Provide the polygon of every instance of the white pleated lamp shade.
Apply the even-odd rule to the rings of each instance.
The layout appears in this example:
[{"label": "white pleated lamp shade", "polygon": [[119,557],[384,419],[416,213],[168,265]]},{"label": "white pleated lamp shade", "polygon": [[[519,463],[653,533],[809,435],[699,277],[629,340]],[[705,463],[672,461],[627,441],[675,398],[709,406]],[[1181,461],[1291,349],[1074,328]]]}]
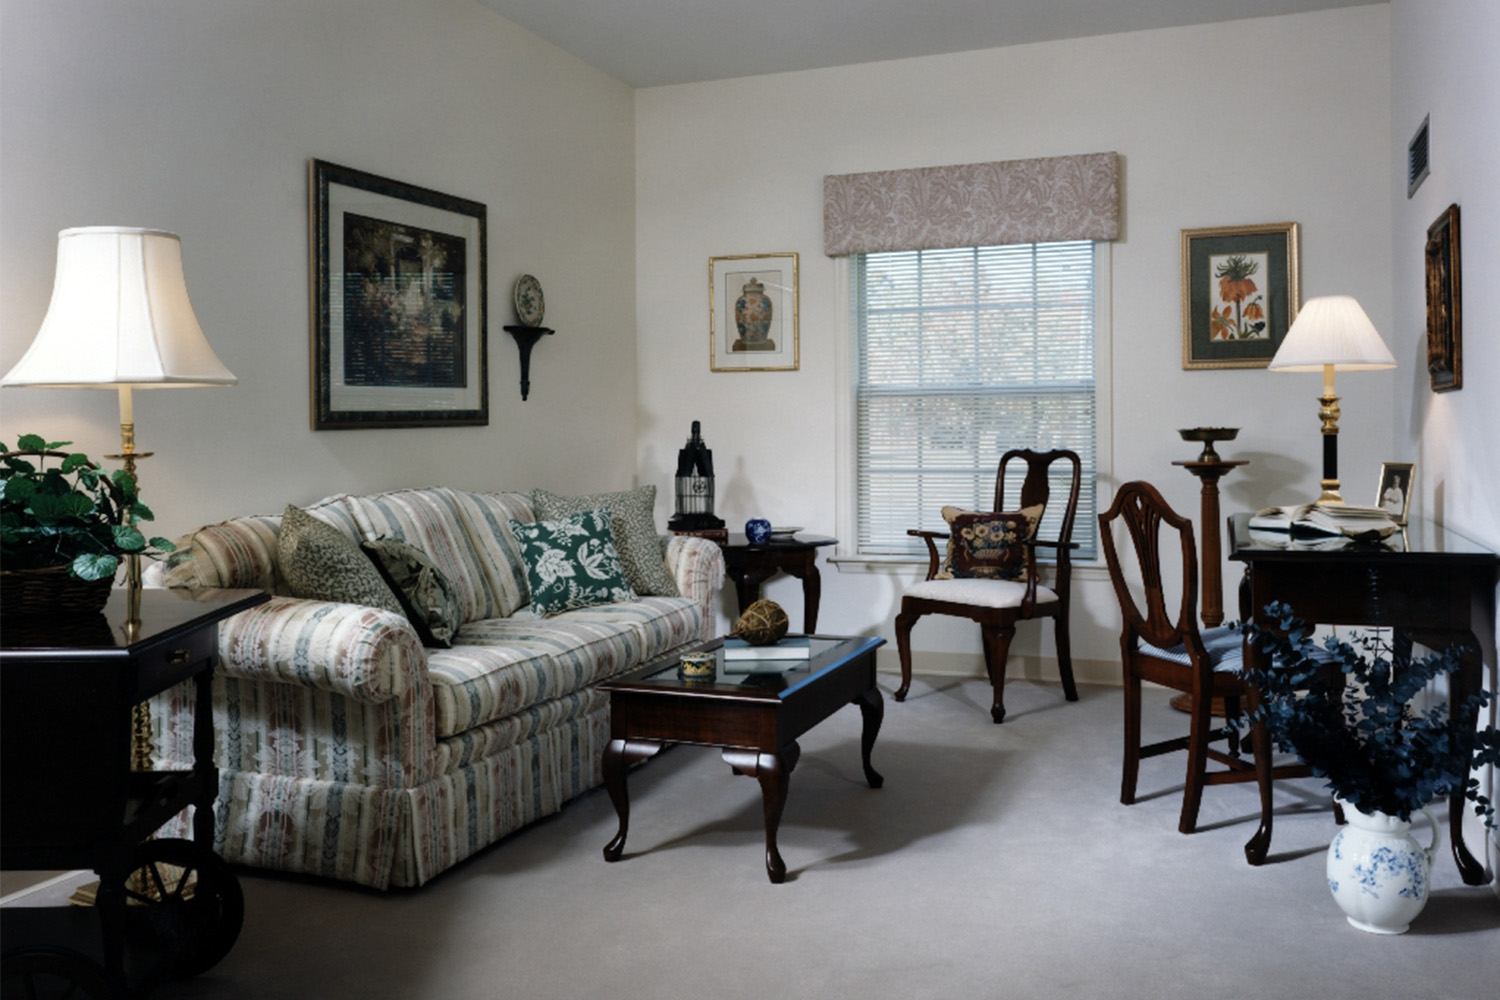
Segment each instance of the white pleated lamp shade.
[{"label": "white pleated lamp shade", "polygon": [[139,228],[83,227],[59,232],[56,272],[49,308],[32,346],[1,381],[0,385],[69,388],[150,388],[224,386],[237,381],[208,344],[191,305],[186,288],[179,237],[173,233]]},{"label": "white pleated lamp shade", "polygon": [[1342,295],[1311,298],[1302,307],[1271,362],[1268,368],[1289,371],[1320,371],[1327,365],[1333,365],[1336,370],[1376,370],[1396,367],[1396,361],[1365,312],[1353,297]]}]

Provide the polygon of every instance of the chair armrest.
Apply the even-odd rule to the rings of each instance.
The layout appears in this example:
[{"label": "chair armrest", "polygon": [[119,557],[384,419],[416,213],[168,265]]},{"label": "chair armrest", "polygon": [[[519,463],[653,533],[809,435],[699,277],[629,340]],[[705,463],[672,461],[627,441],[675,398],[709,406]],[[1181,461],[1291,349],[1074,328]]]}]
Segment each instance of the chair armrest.
[{"label": "chair armrest", "polygon": [[716,598],[725,578],[725,563],[722,550],[718,544],[709,539],[696,536],[672,535],[667,538],[665,548],[665,561],[682,595],[699,607],[701,616],[700,640],[705,641],[712,638],[716,630],[717,618],[715,608]]},{"label": "chair armrest", "polygon": [[426,654],[410,623],[401,615],[375,608],[274,596],[270,601],[225,620],[219,627],[220,674],[261,682],[279,682],[317,688],[370,704],[399,699],[409,691],[427,686]]},{"label": "chair armrest", "polygon": [[950,536],[950,532],[933,531],[921,529],[907,529],[908,536],[922,538],[928,550],[929,563],[926,577],[928,581],[934,578],[939,566],[940,558],[935,540],[947,540]]}]

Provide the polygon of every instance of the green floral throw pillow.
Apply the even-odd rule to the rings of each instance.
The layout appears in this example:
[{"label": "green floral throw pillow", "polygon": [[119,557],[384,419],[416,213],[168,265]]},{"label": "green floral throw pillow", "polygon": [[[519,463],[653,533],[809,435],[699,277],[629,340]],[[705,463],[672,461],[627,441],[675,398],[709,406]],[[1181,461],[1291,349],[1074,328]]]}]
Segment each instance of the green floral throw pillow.
[{"label": "green floral throw pillow", "polygon": [[440,648],[451,648],[453,638],[462,622],[463,608],[451,585],[426,553],[404,541],[389,537],[383,537],[362,545],[377,570],[401,602],[405,614],[416,630],[424,646]]},{"label": "green floral throw pillow", "polygon": [[597,509],[555,520],[524,523],[513,520],[509,524],[525,561],[533,611],[544,617],[583,607],[636,600],[636,596],[626,577],[614,544],[609,511]]},{"label": "green floral throw pillow", "polygon": [[332,526],[294,506],[287,505],[281,521],[277,544],[277,562],[293,597],[365,605],[405,614],[400,602],[356,542]]},{"label": "green floral throw pillow", "polygon": [[576,496],[562,496],[540,489],[533,490],[533,503],[538,521],[547,521],[601,508],[607,509],[610,514],[614,543],[631,588],[640,595],[681,596],[664,560],[660,538],[654,521],[655,485],[645,485],[629,491]]}]

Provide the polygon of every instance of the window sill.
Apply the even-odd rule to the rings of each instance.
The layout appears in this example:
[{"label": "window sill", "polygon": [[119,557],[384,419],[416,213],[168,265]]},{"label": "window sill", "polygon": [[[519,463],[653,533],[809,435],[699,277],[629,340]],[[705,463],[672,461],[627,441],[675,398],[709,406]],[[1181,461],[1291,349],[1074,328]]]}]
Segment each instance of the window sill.
[{"label": "window sill", "polygon": [[[927,556],[864,556],[852,554],[835,554],[827,557],[825,561],[836,568],[841,573],[898,575],[925,574],[928,563]],[[1109,580],[1108,568],[1101,559],[1092,561],[1073,560],[1071,577],[1075,580]],[[1052,564],[1044,563],[1044,567]]]}]

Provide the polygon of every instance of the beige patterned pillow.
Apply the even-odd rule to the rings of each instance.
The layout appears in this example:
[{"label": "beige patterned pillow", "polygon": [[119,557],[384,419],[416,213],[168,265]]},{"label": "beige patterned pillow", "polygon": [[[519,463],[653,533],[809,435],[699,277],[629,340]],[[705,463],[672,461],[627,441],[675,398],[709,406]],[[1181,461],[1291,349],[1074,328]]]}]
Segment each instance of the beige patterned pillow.
[{"label": "beige patterned pillow", "polygon": [[405,614],[401,604],[357,542],[330,525],[289,504],[284,511],[277,543],[278,565],[292,595],[301,598],[363,605]]},{"label": "beige patterned pillow", "polygon": [[552,521],[602,508],[610,512],[615,547],[632,590],[638,595],[681,596],[677,586],[665,563],[660,538],[654,521],[655,485],[645,485],[629,491],[569,497],[557,495],[541,489],[534,490],[532,499],[538,521]]}]

